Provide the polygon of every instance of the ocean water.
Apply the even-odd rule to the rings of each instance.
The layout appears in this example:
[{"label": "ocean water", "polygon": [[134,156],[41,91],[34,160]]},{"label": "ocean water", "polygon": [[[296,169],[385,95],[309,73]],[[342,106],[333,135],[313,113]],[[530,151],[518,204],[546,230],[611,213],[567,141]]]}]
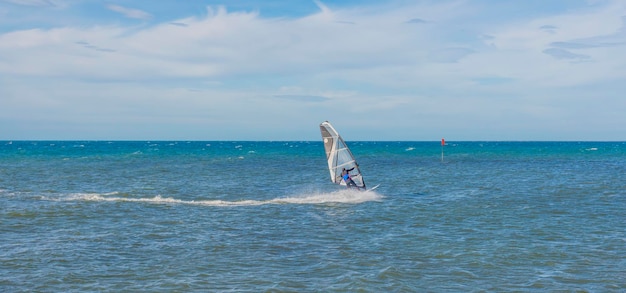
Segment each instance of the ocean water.
[{"label": "ocean water", "polygon": [[367,185],[381,184],[375,191],[360,192],[347,190],[330,183],[322,141],[302,142],[44,141],[0,141],[0,292],[393,292],[626,292],[626,142],[447,142],[442,159],[440,142],[348,142],[360,165]]}]

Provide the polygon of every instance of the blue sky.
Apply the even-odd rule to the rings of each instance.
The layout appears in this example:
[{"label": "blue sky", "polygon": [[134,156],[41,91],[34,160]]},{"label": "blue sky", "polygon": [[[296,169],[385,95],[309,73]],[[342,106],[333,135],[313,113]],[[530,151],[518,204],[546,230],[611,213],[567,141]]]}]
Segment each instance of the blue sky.
[{"label": "blue sky", "polygon": [[502,140],[626,140],[626,0],[514,1],[347,1],[244,1],[182,1],[0,0],[0,139],[175,140],[320,140],[318,124],[330,120],[346,140]]}]

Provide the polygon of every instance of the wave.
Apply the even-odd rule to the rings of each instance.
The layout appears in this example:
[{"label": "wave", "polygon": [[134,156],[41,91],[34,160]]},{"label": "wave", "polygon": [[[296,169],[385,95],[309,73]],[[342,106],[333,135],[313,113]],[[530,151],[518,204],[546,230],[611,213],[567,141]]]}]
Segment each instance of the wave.
[{"label": "wave", "polygon": [[114,196],[118,194],[117,192],[103,194],[89,193],[84,193],[72,194],[67,197],[59,199],[65,201],[89,201],[112,202],[136,202],[156,204],[176,204],[226,207],[231,206],[255,206],[275,204],[317,204],[340,203],[355,204],[372,201],[379,201],[384,197],[373,191],[366,191],[343,190],[339,191],[326,193],[311,193],[294,196],[277,198],[266,200],[240,200],[236,201],[218,200],[185,200],[168,197],[163,197],[159,195],[149,198],[137,198]]}]

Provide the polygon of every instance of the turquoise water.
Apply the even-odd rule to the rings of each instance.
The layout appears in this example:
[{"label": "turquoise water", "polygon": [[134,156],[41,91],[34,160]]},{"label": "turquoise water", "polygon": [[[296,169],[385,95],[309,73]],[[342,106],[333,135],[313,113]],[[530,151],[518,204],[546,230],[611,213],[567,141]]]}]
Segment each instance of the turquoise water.
[{"label": "turquoise water", "polygon": [[0,292],[162,291],[167,292],[438,292],[509,291],[542,292],[551,291],[626,292],[626,142],[447,142],[442,162],[440,142],[347,142],[360,164],[367,186],[382,185],[373,192],[348,191],[330,183],[321,142],[246,142],[0,141]]}]

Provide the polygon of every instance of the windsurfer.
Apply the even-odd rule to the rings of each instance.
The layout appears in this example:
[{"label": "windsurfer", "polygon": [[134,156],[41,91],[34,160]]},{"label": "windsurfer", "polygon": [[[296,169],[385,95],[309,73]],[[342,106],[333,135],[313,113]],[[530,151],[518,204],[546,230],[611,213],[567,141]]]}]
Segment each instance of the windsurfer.
[{"label": "windsurfer", "polygon": [[349,169],[343,168],[342,173],[342,177],[344,181],[345,181],[348,188],[350,188],[354,187],[358,189],[360,189],[352,179],[349,173],[350,171],[354,170],[355,167]]}]

